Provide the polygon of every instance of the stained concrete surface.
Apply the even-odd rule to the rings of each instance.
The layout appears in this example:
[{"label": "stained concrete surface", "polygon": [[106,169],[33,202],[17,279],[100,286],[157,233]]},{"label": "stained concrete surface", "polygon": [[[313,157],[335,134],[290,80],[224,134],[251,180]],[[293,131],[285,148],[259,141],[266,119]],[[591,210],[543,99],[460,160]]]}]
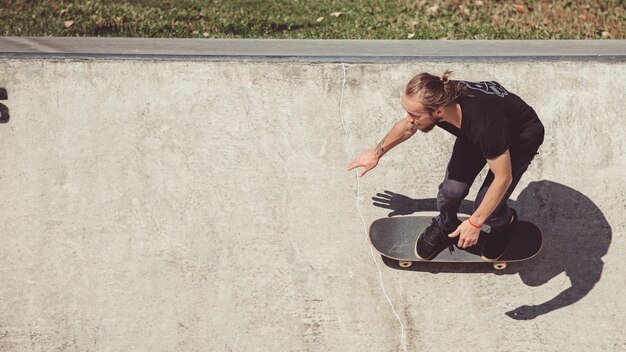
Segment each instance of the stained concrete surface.
[{"label": "stained concrete surface", "polygon": [[[0,126],[0,351],[14,351],[618,351],[626,350],[626,305],[620,294],[626,289],[625,245],[626,153],[623,93],[626,89],[624,60],[610,61],[447,62],[354,63],[199,61],[21,58],[0,58],[0,87],[6,88],[10,120]],[[377,168],[359,180],[345,169],[357,151],[374,146],[403,114],[399,93],[409,77],[420,71],[439,73],[452,68],[457,79],[496,80],[534,106],[546,128],[546,141],[511,199],[523,218],[541,226],[546,240],[541,256],[496,273],[487,265],[416,265],[407,271],[373,253],[367,239],[367,226],[378,217],[435,211],[434,200],[454,140],[440,130],[417,135],[385,155]],[[467,211],[478,188],[474,186],[462,210]]]}]

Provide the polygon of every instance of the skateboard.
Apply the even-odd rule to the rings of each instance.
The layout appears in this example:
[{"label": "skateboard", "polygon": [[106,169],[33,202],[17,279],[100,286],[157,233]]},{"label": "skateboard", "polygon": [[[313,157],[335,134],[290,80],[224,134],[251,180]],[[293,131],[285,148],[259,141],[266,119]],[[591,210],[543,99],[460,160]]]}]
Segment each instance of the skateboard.
[{"label": "skateboard", "polygon": [[[401,268],[408,268],[415,262],[476,262],[487,263],[481,259],[481,251],[484,244],[490,234],[481,230],[478,242],[473,246],[463,249],[454,245],[443,251],[434,259],[427,261],[419,259],[414,252],[416,242],[419,235],[432,222],[432,217],[424,216],[403,216],[401,217],[382,218],[374,221],[371,225],[369,231],[370,242],[377,251],[385,257],[398,261]],[[524,261],[532,258],[540,252],[543,242],[541,230],[532,223],[520,220],[511,235],[511,239],[503,256],[495,262],[489,262],[497,270],[506,269],[507,263]]]}]

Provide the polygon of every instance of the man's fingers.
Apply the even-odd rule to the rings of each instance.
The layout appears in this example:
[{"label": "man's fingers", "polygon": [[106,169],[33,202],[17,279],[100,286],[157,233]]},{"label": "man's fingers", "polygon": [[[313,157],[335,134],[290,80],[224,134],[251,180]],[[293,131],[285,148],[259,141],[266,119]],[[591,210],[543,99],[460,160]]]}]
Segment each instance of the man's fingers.
[{"label": "man's fingers", "polygon": [[357,160],[356,160],[351,164],[349,165],[348,170],[349,171],[350,171],[357,167],[364,166]]},{"label": "man's fingers", "polygon": [[450,238],[458,236],[460,234],[460,230],[458,227],[456,230],[448,235],[449,238],[450,236]]},{"label": "man's fingers", "polygon": [[474,245],[476,243],[472,243],[474,242],[467,240],[469,241],[465,241],[463,247],[461,248],[468,248]]},{"label": "man's fingers", "polygon": [[459,242],[458,246],[462,248],[465,248],[469,246],[469,241],[462,239],[460,239]]},{"label": "man's fingers", "polygon": [[459,247],[462,248],[467,248],[472,246],[476,244],[478,240],[474,240],[469,238],[460,238],[458,244]]}]

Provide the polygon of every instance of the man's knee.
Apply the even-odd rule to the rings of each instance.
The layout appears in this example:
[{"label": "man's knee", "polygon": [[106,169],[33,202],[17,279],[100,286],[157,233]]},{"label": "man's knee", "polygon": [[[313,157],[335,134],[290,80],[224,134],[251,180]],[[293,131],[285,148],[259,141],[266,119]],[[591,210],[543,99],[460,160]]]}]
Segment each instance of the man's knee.
[{"label": "man's knee", "polygon": [[459,201],[464,199],[469,193],[470,185],[461,182],[448,179],[441,183],[439,187],[438,200],[455,200]]}]

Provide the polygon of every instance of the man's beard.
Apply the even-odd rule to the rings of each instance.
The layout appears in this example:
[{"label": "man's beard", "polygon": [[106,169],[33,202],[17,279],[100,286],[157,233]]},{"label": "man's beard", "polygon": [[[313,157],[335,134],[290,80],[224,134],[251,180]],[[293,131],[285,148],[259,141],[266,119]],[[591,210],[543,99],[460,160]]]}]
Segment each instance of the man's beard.
[{"label": "man's beard", "polygon": [[427,133],[434,129],[434,128],[439,121],[433,116],[432,117],[431,115],[430,122],[424,126],[420,127],[418,127],[419,130],[424,133]]},{"label": "man's beard", "polygon": [[436,125],[437,124],[433,122],[432,124],[424,127],[420,129],[421,132],[426,133],[431,132],[429,131],[433,130]]}]

